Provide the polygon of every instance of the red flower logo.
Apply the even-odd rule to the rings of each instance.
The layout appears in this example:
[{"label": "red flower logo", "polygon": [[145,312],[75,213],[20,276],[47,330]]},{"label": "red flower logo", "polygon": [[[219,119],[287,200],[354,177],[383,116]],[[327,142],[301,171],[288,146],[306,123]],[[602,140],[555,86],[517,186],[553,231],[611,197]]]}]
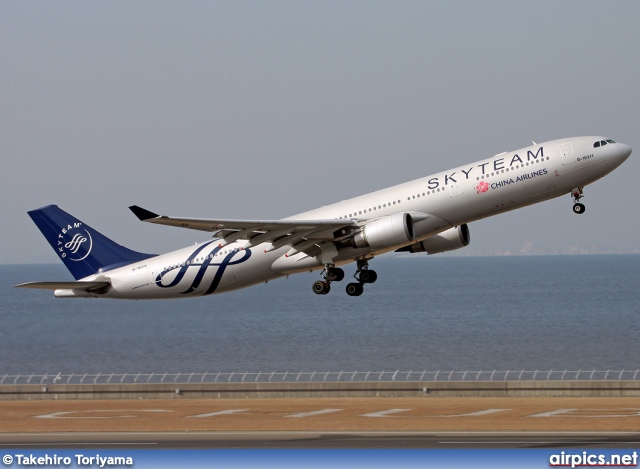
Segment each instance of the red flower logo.
[{"label": "red flower logo", "polygon": [[476,187],[477,192],[478,194],[486,192],[489,190],[489,185],[485,181],[481,181]]}]

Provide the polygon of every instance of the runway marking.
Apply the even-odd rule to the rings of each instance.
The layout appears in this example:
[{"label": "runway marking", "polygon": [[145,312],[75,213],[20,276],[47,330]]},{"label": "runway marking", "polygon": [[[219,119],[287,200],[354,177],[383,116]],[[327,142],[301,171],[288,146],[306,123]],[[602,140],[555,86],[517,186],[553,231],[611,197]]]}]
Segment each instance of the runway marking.
[{"label": "runway marking", "polygon": [[[571,418],[617,418],[636,417],[640,416],[639,408],[624,408],[622,409],[559,409],[552,411],[529,415],[526,417],[554,417],[560,415]],[[619,411],[627,411],[630,413],[624,414],[620,414]],[[607,414],[604,412],[619,412],[615,413]],[[600,414],[596,414],[593,412],[603,412]],[[562,415],[564,414],[572,414],[570,415]]]},{"label": "runway marking", "polygon": [[137,412],[145,412],[149,413],[158,412],[166,412],[171,413],[171,410],[139,410],[88,410],[70,411],[56,412],[32,416],[32,418],[53,419],[59,418],[60,419],[100,419],[123,418],[135,418],[135,415],[125,415],[103,416],[87,416],[83,417],[73,416],[68,416],[69,414],[82,413],[109,413],[120,412],[124,413]]},{"label": "runway marking", "polygon": [[443,417],[450,418],[453,417],[465,417],[482,416],[510,410],[512,409],[487,409],[485,410],[464,414],[448,415],[443,415],[439,417]]},{"label": "runway marking", "polygon": [[184,418],[204,418],[214,416],[231,414],[245,412],[249,410],[250,409],[233,409],[231,410],[227,410],[209,413],[204,414],[192,415],[187,416]]},{"label": "runway marking", "polygon": [[[636,417],[640,416],[640,413],[637,408],[626,408],[622,409],[616,409],[622,411],[628,411],[631,413],[625,414],[609,414],[601,415],[597,414],[575,415],[576,416],[571,415],[570,417],[595,418],[617,418]],[[581,412],[598,412],[600,411],[605,412],[611,411],[611,409],[588,409]]]},{"label": "runway marking", "polygon": [[324,409],[322,410],[302,413],[298,413],[284,416],[284,417],[299,418],[330,413],[342,411],[345,409]]},{"label": "runway marking", "polygon": [[363,417],[385,417],[389,415],[390,414],[409,411],[414,409],[392,409],[384,411],[383,411],[365,414],[361,415]]},{"label": "runway marking", "polygon": [[551,411],[529,415],[526,417],[550,417],[571,412],[578,410],[579,409],[559,409]]}]

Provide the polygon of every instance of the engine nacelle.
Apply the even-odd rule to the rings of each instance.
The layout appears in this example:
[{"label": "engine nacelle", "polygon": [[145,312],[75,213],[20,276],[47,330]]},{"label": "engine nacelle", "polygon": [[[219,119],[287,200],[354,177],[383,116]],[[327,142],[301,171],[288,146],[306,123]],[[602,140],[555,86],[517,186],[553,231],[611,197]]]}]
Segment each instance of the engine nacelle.
[{"label": "engine nacelle", "polygon": [[427,254],[432,254],[446,252],[458,249],[469,245],[470,241],[470,232],[466,223],[457,227],[451,228],[439,234],[426,239],[422,241],[403,248],[397,251],[407,251],[412,253],[423,252],[427,252]]},{"label": "engine nacelle", "polygon": [[362,230],[353,237],[351,243],[354,248],[362,248],[369,247],[375,249],[380,249],[387,248],[399,245],[415,239],[415,232],[413,219],[409,213],[397,213],[393,215],[383,217],[364,226]]}]

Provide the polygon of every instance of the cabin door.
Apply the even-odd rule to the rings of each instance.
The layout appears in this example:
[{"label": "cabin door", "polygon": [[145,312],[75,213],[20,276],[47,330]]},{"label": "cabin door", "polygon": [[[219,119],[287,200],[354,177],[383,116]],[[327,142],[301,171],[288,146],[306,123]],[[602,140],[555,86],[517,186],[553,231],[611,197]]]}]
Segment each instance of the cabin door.
[{"label": "cabin door", "polygon": [[560,151],[563,164],[564,165],[575,163],[576,159],[575,159],[571,141],[560,145]]}]

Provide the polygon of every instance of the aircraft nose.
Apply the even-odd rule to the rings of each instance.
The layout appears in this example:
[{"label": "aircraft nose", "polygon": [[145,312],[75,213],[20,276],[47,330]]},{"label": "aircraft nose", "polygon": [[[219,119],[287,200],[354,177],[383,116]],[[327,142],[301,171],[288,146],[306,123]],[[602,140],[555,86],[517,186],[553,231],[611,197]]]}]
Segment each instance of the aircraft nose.
[{"label": "aircraft nose", "polygon": [[608,151],[609,151],[604,160],[606,166],[610,166],[611,170],[620,166],[625,162],[632,152],[632,148],[628,145],[622,143],[616,142],[609,147]]},{"label": "aircraft nose", "polygon": [[632,152],[632,148],[628,145],[624,144],[620,144],[621,148],[619,152],[620,157],[623,161],[627,159],[630,155]]},{"label": "aircraft nose", "polygon": [[620,143],[616,145],[614,156],[613,156],[616,166],[620,165],[629,157],[632,152],[632,148],[628,145]]}]

